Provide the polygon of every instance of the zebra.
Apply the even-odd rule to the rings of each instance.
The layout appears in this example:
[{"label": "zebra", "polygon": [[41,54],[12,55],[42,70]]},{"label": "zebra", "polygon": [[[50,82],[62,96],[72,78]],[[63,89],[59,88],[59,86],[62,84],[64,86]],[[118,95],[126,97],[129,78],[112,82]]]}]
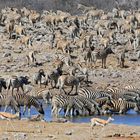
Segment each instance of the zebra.
[{"label": "zebra", "polygon": [[102,97],[100,98],[95,99],[95,102],[97,102],[99,107],[101,107],[109,100],[111,99],[108,97]]},{"label": "zebra", "polygon": [[9,90],[11,86],[12,88],[12,95],[13,93],[14,88],[17,88],[17,93],[19,90],[19,88],[21,88],[24,94],[24,90],[23,85],[26,84],[24,85],[30,84],[30,82],[29,80],[28,82],[29,78],[28,76],[18,76],[20,77],[16,76],[11,76],[11,77],[8,81],[8,89],[7,93]]},{"label": "zebra", "polygon": [[103,91],[95,91],[90,88],[85,87],[81,87],[80,89],[79,87],[78,94],[79,95],[89,99],[95,99],[103,97],[107,97],[112,98],[110,94],[107,93],[109,92]]},{"label": "zebra", "polygon": [[97,51],[94,50],[92,53],[92,58],[95,65],[97,60],[98,59],[102,59],[102,68],[106,68],[106,60],[108,55],[110,54],[114,54],[114,53],[111,48],[112,47],[105,47],[103,50]]},{"label": "zebra", "polygon": [[8,107],[11,107],[11,113],[14,108],[15,112],[19,112],[18,105],[15,99],[10,95],[6,93],[1,93],[0,96],[0,107],[5,107],[4,112],[6,111]]},{"label": "zebra", "polygon": [[0,78],[0,94],[2,92],[2,88],[7,89],[7,87],[6,82],[4,78]]},{"label": "zebra", "polygon": [[[44,111],[43,108],[42,103],[41,103],[37,100],[38,99],[33,96],[28,95],[24,94],[22,94],[18,92],[19,93],[15,93],[12,95],[13,97],[16,101],[18,105],[19,111],[20,109],[21,108],[19,107],[24,106],[23,116],[25,113],[27,107],[28,111],[28,115],[30,118],[31,114],[31,106],[34,106],[40,114],[44,115]],[[21,117],[21,110],[19,116]]]},{"label": "zebra", "polygon": [[[40,70],[36,73],[35,74],[33,77],[33,80],[35,84],[38,84],[39,82],[40,88],[42,83],[42,78],[46,76],[46,75],[43,69],[38,69]],[[46,78],[44,85],[45,83],[45,88],[47,84],[48,86],[48,76],[47,79]]]},{"label": "zebra", "polygon": [[111,95],[113,99],[120,99],[121,98],[123,93],[124,93],[125,90],[123,89],[114,88],[110,87],[108,87],[104,90],[107,92]]},{"label": "zebra", "polygon": [[66,109],[65,116],[64,114],[65,118],[70,110],[71,110],[71,117],[73,114],[73,110],[72,110],[73,108],[78,109],[78,112],[79,110],[81,114],[82,112],[84,108],[83,109],[84,104],[79,100],[76,98],[74,97],[76,96],[71,96],[63,94],[55,94],[57,95],[53,96],[52,101],[52,115],[55,115],[57,118],[59,113],[62,109]]},{"label": "zebra", "polygon": [[130,95],[133,99],[132,100],[137,97],[139,97],[139,93],[137,91],[125,89],[125,88],[120,89],[116,88],[109,88],[109,86],[106,90],[112,97],[114,99],[126,99],[127,101],[127,96],[130,100],[129,96],[130,98]]},{"label": "zebra", "polygon": [[56,93],[49,90],[51,89],[42,89],[42,90],[37,92],[35,97],[38,99],[43,99],[46,103],[47,104],[51,103],[52,102],[52,98]]},{"label": "zebra", "polygon": [[83,104],[84,102],[84,109],[85,107],[88,111],[90,116],[91,115],[94,113],[95,113],[96,109],[98,111],[98,115],[100,115],[101,111],[99,110],[101,110],[98,103],[94,100],[86,98],[82,96],[78,95],[75,96],[78,98]]},{"label": "zebra", "polygon": [[111,99],[113,100],[108,100],[108,102],[106,102],[108,109],[112,112],[118,112],[120,114],[125,114],[128,110],[133,109],[137,112],[139,112],[139,107],[137,103],[135,102],[130,102],[123,100],[117,100]]},{"label": "zebra", "polygon": [[66,54],[61,58],[60,58],[63,63],[64,64],[68,67],[72,66],[73,64],[72,59],[70,54]]}]

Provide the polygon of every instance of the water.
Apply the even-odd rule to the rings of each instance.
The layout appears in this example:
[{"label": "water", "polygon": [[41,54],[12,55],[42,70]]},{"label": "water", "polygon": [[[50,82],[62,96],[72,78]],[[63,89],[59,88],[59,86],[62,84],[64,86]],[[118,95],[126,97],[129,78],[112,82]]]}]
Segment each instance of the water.
[{"label": "water", "polygon": [[[111,116],[115,119],[114,120],[112,123],[117,124],[122,124],[133,125],[140,126],[140,114],[138,114],[132,110],[131,110],[126,114],[128,115],[115,115]],[[76,116],[72,118],[70,117],[65,118],[72,122],[77,123],[89,123],[91,118],[96,117],[103,118],[101,119],[106,119],[109,117],[107,116],[88,116],[84,117]],[[51,112],[51,106],[47,105],[48,106],[44,105],[43,107],[45,112],[44,120],[49,121],[53,120],[52,119]],[[31,109],[31,115],[35,115],[39,113],[37,111],[33,106]],[[28,117],[27,112],[26,110],[25,116],[22,115],[21,117],[23,118]],[[61,110],[60,115],[62,118],[64,114],[63,115],[63,111],[62,112]],[[7,111],[11,110],[10,109],[9,107]],[[23,112],[23,107],[21,109]],[[4,109],[0,110],[3,111],[3,110]]]}]

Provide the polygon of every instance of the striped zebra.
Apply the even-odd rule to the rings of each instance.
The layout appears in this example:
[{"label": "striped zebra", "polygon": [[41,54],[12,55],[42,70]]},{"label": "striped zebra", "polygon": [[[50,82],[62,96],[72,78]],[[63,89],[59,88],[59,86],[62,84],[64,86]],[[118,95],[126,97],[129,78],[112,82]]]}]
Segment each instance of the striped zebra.
[{"label": "striped zebra", "polygon": [[112,112],[118,112],[120,114],[124,114],[131,109],[133,109],[137,112],[139,112],[140,111],[139,108],[138,104],[134,102],[130,102],[123,100],[113,100],[115,99],[111,100],[106,103],[108,108],[108,110],[110,110]]},{"label": "striped zebra", "polygon": [[0,96],[0,107],[5,107],[4,112],[6,111],[8,107],[11,107],[11,113],[13,109],[14,110],[16,111],[14,112],[19,112],[18,105],[15,99],[10,95],[6,93],[1,93]]},{"label": "striped zebra", "polygon": [[82,112],[84,108],[83,109],[84,104],[74,96],[70,96],[63,94],[55,94],[57,95],[53,96],[52,101],[52,115],[58,117],[59,112],[63,109],[67,110],[66,111],[64,116],[68,116],[67,115],[70,110],[71,117],[73,114],[73,108],[77,109],[81,114]]},{"label": "striped zebra", "polygon": [[119,89],[115,87],[116,88],[108,87],[104,90],[106,91],[111,95],[113,99],[117,99],[121,98],[123,94],[125,91],[124,89]]},{"label": "striped zebra", "polygon": [[136,87],[132,85],[128,85],[123,88],[130,91],[134,91],[138,93],[139,95],[140,93],[140,88]]},{"label": "striped zebra", "polygon": [[[57,93],[55,91],[51,92],[53,91],[49,89],[42,89],[42,90],[37,92],[35,97],[38,99],[43,99],[43,102],[44,100],[46,104],[48,104],[52,102],[52,97]],[[58,91],[57,90],[57,92],[58,92]]]},{"label": "striped zebra", "polygon": [[109,86],[106,90],[108,93],[109,91],[109,93],[112,97],[114,99],[122,99],[127,100],[132,98],[132,100],[136,98],[137,97],[139,97],[139,93],[135,90],[131,90],[125,89],[121,88],[123,89],[113,88],[109,88]]},{"label": "striped zebra", "polygon": [[84,102],[84,109],[85,107],[87,111],[88,109],[88,114],[90,115],[95,114],[96,110],[97,110],[99,116],[101,112],[101,110],[98,103],[94,100],[83,97],[83,96],[78,95],[76,96],[83,104]]},{"label": "striped zebra", "polygon": [[90,88],[84,87],[80,88],[79,87],[78,94],[78,95],[82,96],[86,98],[93,99],[95,99],[103,97],[107,97],[112,98],[110,94],[107,93],[109,92],[103,91],[95,91]]},{"label": "striped zebra", "polygon": [[28,76],[18,76],[20,77],[16,76],[11,76],[11,77],[8,81],[8,92],[11,86],[12,88],[12,94],[15,87],[16,89],[17,87],[17,93],[19,90],[19,88],[21,88],[24,94],[24,90],[23,85],[26,84],[24,85],[30,84],[29,80],[28,82],[29,78]]},{"label": "striped zebra", "polygon": [[106,68],[106,60],[108,55],[110,54],[114,54],[114,53],[111,48],[112,47],[105,47],[103,50],[97,51],[96,50],[92,52],[92,58],[95,65],[97,60],[97,59],[101,59],[102,61],[102,68]]},{"label": "striped zebra", "polygon": [[63,58],[60,58],[63,63],[64,64],[68,67],[72,66],[73,64],[72,59],[70,54],[66,54],[61,57]]},{"label": "striped zebra", "polygon": [[[23,116],[25,113],[27,107],[28,110],[28,116],[31,116],[31,106],[34,106],[37,110],[39,113],[44,115],[44,111],[41,103],[34,97],[29,95],[23,94],[22,94],[18,92],[19,93],[15,93],[12,95],[13,97],[16,101],[18,105],[19,109],[20,109],[21,106],[24,106]],[[21,113],[20,111],[20,115],[21,117]]]}]

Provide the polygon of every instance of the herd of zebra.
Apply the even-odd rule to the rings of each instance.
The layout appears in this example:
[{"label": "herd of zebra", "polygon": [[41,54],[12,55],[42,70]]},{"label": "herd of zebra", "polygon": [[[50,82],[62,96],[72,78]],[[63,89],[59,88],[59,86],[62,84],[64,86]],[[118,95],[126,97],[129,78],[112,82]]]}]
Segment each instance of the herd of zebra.
[{"label": "herd of zebra", "polygon": [[[4,78],[0,78],[0,107],[5,107],[4,110],[5,112],[9,106],[10,107],[12,111],[19,112],[19,117],[21,117],[21,113],[25,114],[26,108],[28,108],[28,114],[29,118],[31,116],[30,112],[31,106],[34,106],[39,113],[43,115],[45,115],[44,106],[43,108],[44,102],[51,105],[52,109],[51,112],[53,117],[59,117],[60,114],[59,114],[62,109],[65,117],[68,116],[83,115],[81,116],[94,115],[101,115],[109,113],[110,114],[116,113],[123,114],[127,113],[128,110],[132,109],[138,113],[140,112],[140,89],[130,86],[126,86],[126,87],[122,89],[112,88],[107,87],[106,89],[94,89],[90,87],[84,85],[82,86],[78,86],[78,88],[75,93],[76,94],[67,94],[67,93],[63,88],[55,92],[54,89],[49,88],[51,89],[46,88],[36,93],[36,96],[32,96],[28,94],[29,93],[24,91],[23,85],[30,84],[29,77],[25,76],[12,76],[7,82]],[[43,69],[40,69],[36,74],[34,80],[35,84],[38,84],[38,82],[42,83],[42,77],[46,76]],[[63,81],[66,85],[68,84],[68,86],[73,86],[70,84],[76,84],[75,79],[71,76],[69,76],[69,78],[73,79],[68,81],[73,83],[67,83],[67,84]],[[21,106],[25,106],[23,112],[21,112]],[[51,82],[53,75],[51,78],[49,75],[49,79]],[[10,87],[12,87],[12,91],[10,92],[9,93]],[[58,74],[56,70],[54,74]],[[17,91],[13,90],[17,87]],[[61,76],[60,75],[57,81],[58,81]],[[18,89],[21,88],[22,92]],[[6,90],[1,90],[4,88]],[[58,84],[59,83],[57,83],[56,88]]]}]

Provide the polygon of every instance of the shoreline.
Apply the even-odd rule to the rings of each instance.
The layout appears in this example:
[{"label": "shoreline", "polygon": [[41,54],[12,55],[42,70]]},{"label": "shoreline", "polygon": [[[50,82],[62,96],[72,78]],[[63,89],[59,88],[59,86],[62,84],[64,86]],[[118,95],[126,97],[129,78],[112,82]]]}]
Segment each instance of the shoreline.
[{"label": "shoreline", "polygon": [[76,123],[68,122],[64,123],[48,122],[34,121],[22,120],[10,120],[12,121],[4,120],[0,120],[0,136],[1,140],[16,140],[18,139],[23,140],[21,139],[33,140],[37,139],[42,140],[47,139],[47,140],[51,139],[64,140],[92,140],[96,139],[101,140],[123,139],[132,140],[130,139],[136,140],[140,139],[140,128],[139,126],[135,126],[121,125],[111,124],[111,123],[103,127],[101,126],[96,126],[92,129],[91,130],[90,123]]}]

